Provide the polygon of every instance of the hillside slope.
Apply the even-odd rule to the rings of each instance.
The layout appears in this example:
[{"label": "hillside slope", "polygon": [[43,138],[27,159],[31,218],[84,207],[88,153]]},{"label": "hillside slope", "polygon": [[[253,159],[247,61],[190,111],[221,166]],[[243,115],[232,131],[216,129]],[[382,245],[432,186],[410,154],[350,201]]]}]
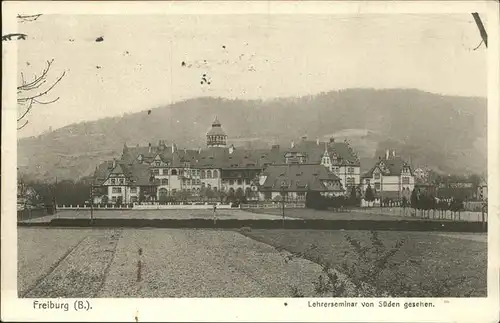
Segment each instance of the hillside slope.
[{"label": "hillside slope", "polygon": [[118,156],[125,142],[129,145],[155,143],[160,139],[175,143],[180,147],[203,147],[206,133],[215,115],[219,118],[230,139],[237,145],[244,144],[249,147],[260,147],[267,144],[276,143],[286,145],[303,135],[313,138],[335,137],[341,139],[348,137],[363,160],[372,160],[383,154],[386,148],[394,148],[404,157],[410,156],[414,165],[426,164],[442,172],[484,172],[486,168],[486,136],[487,114],[486,99],[480,98],[445,96],[409,89],[374,90],[370,89],[349,89],[296,98],[282,98],[264,101],[256,100],[250,101],[215,98],[197,98],[153,109],[150,114],[143,112],[71,125],[40,136],[20,139],[18,143],[18,163],[21,171],[41,180],[51,180],[55,177],[73,179],[89,174],[99,162]]}]

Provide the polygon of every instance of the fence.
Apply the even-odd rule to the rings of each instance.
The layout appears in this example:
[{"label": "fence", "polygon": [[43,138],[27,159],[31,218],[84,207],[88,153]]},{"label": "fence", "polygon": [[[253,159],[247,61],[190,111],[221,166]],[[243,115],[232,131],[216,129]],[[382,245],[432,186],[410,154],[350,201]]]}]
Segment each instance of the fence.
[{"label": "fence", "polygon": [[[269,203],[265,204],[259,203],[255,203],[257,204],[241,204],[241,209],[247,209],[268,208],[281,208],[284,206],[280,203]],[[305,204],[303,203],[285,203],[285,208],[305,208]]]},{"label": "fence", "polygon": [[367,214],[380,215],[398,216],[405,217],[416,217],[434,219],[442,219],[455,221],[478,222],[487,222],[488,220],[487,213],[466,211],[458,212],[435,210],[426,211],[416,210],[412,208],[390,207],[373,207],[371,208],[360,208],[355,211]]},{"label": "fence", "polygon": [[[212,209],[215,203],[168,203],[164,204],[156,203],[150,202],[152,203],[136,204],[127,204],[119,206],[113,205],[96,205],[92,208],[95,210],[132,210],[130,209],[139,210],[154,210],[177,209]],[[88,205],[77,205],[75,206],[71,205],[69,206],[63,205],[57,207],[58,210],[90,210],[92,206]],[[231,208],[231,204],[222,204],[218,203],[217,206],[218,209],[222,209]]]}]

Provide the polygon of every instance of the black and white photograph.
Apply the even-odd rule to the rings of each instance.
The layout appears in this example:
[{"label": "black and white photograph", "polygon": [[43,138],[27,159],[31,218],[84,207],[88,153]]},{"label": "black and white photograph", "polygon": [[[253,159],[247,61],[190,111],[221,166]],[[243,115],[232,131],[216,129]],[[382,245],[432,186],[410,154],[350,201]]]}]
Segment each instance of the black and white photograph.
[{"label": "black and white photograph", "polygon": [[[290,12],[269,9],[234,13],[227,11],[188,12],[163,10],[125,13],[126,1],[122,12],[68,10],[52,13],[35,7],[10,8],[10,24],[2,30],[3,55],[16,55],[7,72],[13,105],[2,109],[2,119],[9,114],[11,133],[2,132],[2,161],[6,158],[4,148],[9,143],[13,168],[2,167],[2,205],[10,203],[12,212],[2,212],[3,221],[11,221],[12,297],[27,302],[30,311],[92,311],[91,299],[259,299],[280,299],[277,309],[283,311],[299,306],[302,311],[360,311],[369,308],[399,307],[408,311],[445,311],[442,299],[498,299],[498,265],[489,258],[492,229],[491,204],[498,205],[497,178],[492,177],[491,165],[498,165],[497,134],[489,129],[495,115],[488,111],[492,84],[488,53],[497,43],[498,14],[484,3],[477,10],[391,13],[382,11]],[[13,192],[4,200],[6,172],[17,185],[17,221],[14,214]],[[483,312],[498,315],[498,309],[486,308]]]}]

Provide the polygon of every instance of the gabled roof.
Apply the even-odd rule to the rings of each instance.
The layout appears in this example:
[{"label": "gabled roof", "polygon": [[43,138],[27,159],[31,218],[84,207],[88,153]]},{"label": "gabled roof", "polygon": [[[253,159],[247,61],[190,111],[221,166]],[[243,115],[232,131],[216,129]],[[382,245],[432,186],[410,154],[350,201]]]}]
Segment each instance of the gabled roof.
[{"label": "gabled roof", "polygon": [[301,152],[307,154],[307,163],[320,163],[326,149],[331,159],[332,157],[332,164],[337,165],[348,165],[359,166],[360,162],[354,151],[347,142],[337,142],[333,141],[329,142],[314,141],[308,140],[301,140],[291,148],[287,148],[284,152]]},{"label": "gabled roof", "polygon": [[398,156],[394,157],[390,157],[387,159],[382,159],[377,162],[374,167],[373,167],[361,177],[366,178],[370,178],[373,176],[373,172],[378,168],[384,176],[400,176],[402,173],[404,167],[409,167],[411,175],[413,175],[413,171],[408,163],[406,163],[401,157]]},{"label": "gabled roof", "polygon": [[[266,179],[261,188],[263,190],[280,191],[284,183],[285,187],[285,191],[306,191],[310,190],[319,191],[332,191],[323,184],[323,181],[334,181],[340,184],[340,178],[326,169],[326,167],[320,165],[304,164],[294,164],[290,165],[271,165],[266,168],[262,174]],[[343,189],[337,189],[340,191]]]}]

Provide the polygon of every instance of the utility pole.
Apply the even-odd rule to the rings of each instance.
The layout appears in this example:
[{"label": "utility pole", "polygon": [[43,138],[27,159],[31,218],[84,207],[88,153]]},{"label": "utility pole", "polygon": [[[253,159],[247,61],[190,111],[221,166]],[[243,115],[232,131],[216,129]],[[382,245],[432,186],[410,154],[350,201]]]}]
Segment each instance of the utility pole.
[{"label": "utility pole", "polygon": [[90,223],[93,224],[93,218],[94,220],[93,213],[93,197],[94,185],[95,184],[91,183],[90,194],[90,209],[91,207],[90,214]]}]

